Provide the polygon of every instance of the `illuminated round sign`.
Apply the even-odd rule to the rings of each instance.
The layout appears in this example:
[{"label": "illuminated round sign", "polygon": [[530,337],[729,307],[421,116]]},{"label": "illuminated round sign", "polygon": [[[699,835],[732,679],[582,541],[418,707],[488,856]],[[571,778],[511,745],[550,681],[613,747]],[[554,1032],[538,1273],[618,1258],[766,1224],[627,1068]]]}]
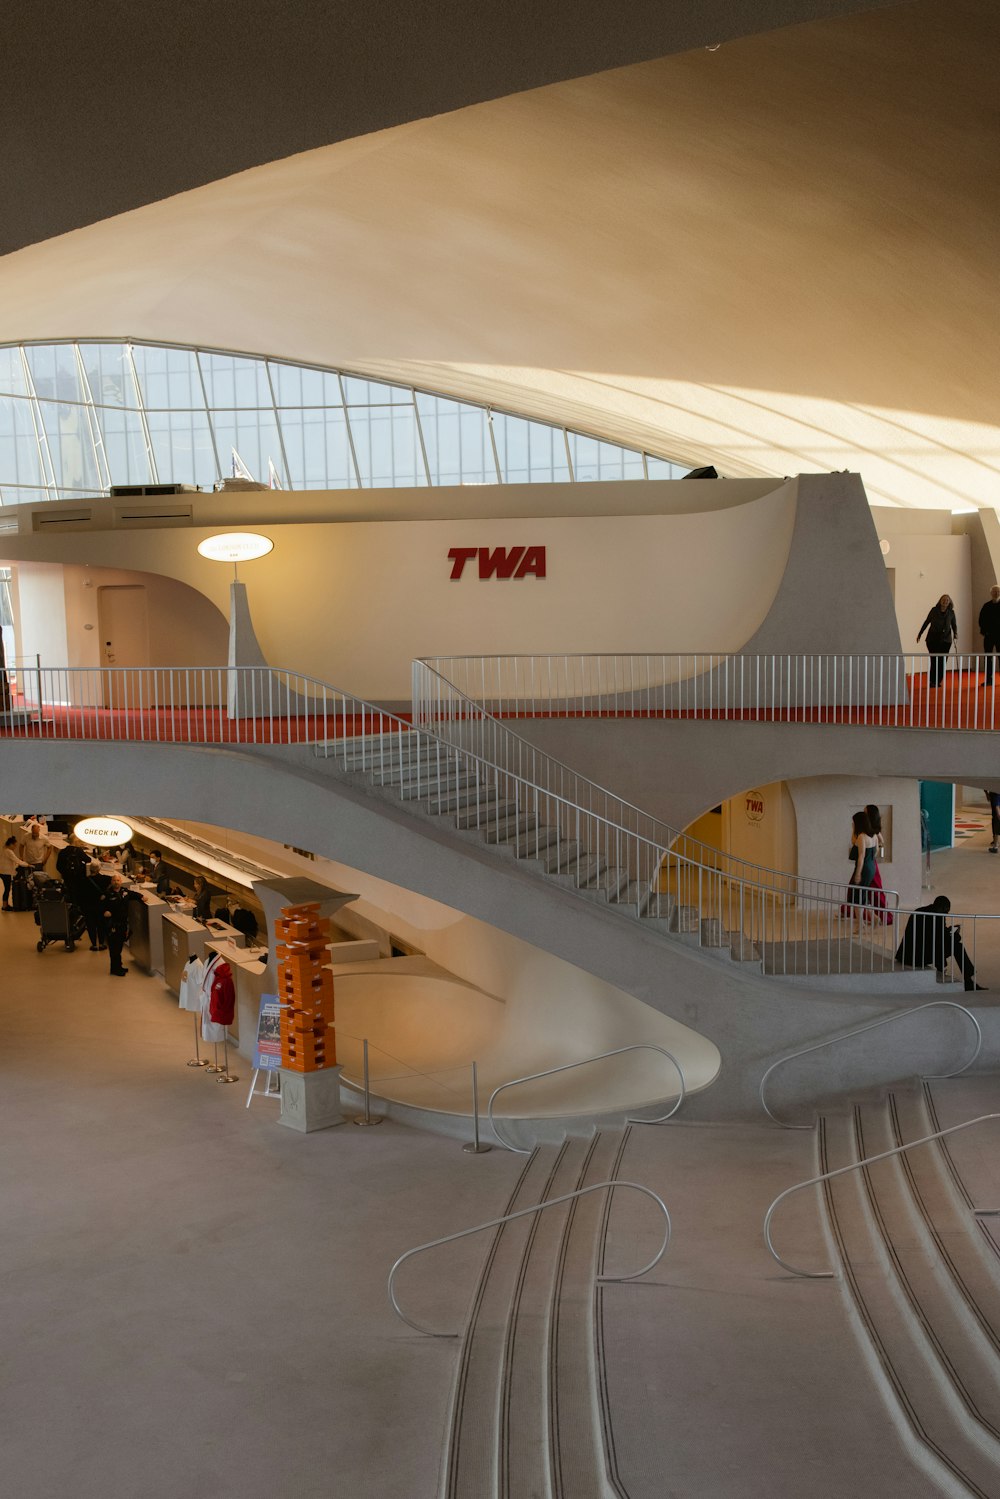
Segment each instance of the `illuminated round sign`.
[{"label": "illuminated round sign", "polygon": [[83,819],[74,825],[73,833],[82,843],[94,847],[115,847],[129,842],[133,834],[133,828],[120,818],[96,816]]},{"label": "illuminated round sign", "polygon": [[235,563],[251,560],[264,556],[273,549],[273,542],[268,538],[256,533],[241,533],[221,533],[210,537],[199,543],[197,549],[200,554],[211,560]]}]

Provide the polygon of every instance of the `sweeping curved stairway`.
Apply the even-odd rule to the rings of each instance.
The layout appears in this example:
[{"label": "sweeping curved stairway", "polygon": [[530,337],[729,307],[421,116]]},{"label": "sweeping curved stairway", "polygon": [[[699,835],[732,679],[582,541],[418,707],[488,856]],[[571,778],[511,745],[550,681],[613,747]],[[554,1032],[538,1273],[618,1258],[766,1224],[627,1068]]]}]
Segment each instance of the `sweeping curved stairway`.
[{"label": "sweeping curved stairway", "polygon": [[[880,1373],[884,1394],[925,1454],[947,1472],[956,1492],[992,1499],[1000,1492],[1000,1249],[974,1213],[947,1143],[938,1140],[849,1172],[824,1184],[824,1199],[845,1285],[857,1314],[857,1326]],[[924,1137],[940,1128],[934,1102],[937,1096],[970,1097],[990,1086],[994,1108],[999,1096],[994,1078],[913,1083],[825,1114],[819,1123],[822,1170],[831,1172]],[[993,1139],[979,1141],[995,1162],[996,1124],[988,1124]],[[993,1170],[993,1187],[1000,1201],[1000,1174]]]},{"label": "sweeping curved stairway", "polygon": [[[445,1454],[442,1493],[445,1499],[515,1499],[524,1494],[546,1499],[609,1499],[614,1492],[607,1475],[606,1418],[599,1376],[595,1289],[609,1207],[603,1194],[595,1194],[498,1228],[473,1299],[459,1352]],[[628,1132],[605,1132],[588,1139],[570,1137],[559,1146],[538,1147],[527,1162],[505,1211],[513,1212],[617,1175]]]}]

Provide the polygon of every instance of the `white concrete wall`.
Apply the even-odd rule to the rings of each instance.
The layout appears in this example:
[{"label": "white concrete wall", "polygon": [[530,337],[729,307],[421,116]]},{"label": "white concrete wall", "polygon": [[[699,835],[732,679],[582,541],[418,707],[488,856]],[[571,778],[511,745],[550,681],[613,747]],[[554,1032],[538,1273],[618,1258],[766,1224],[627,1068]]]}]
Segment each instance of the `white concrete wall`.
[{"label": "white concrete wall", "polygon": [[951,516],[933,512],[919,512],[920,531],[913,530],[914,520],[902,511],[880,510],[875,518],[879,536],[890,544],[884,559],[887,569],[894,570],[895,604],[903,651],[909,653],[925,652],[924,642],[916,643],[915,637],[929,609],[946,592],[953,599],[959,629],[958,642],[960,652],[972,652],[982,649],[976,621],[981,600],[974,601],[972,595],[972,545],[969,535],[950,535]]},{"label": "white concrete wall", "polygon": [[[15,631],[18,655],[41,656],[42,667],[98,668],[101,664],[101,643],[99,623],[99,591],[102,586],[139,585],[145,589],[148,627],[147,663],[151,667],[189,666],[226,667],[228,650],[229,620],[203,592],[164,574],[74,564],[20,562],[12,566],[17,583]],[[218,686],[225,695],[225,680],[213,676],[189,679],[186,689],[192,701],[216,701]],[[84,700],[92,702],[97,685],[94,681],[84,687],[69,677],[67,691],[75,697],[75,686],[82,686]]]},{"label": "white concrete wall", "polygon": [[852,870],[848,855],[852,831],[851,815],[871,802],[879,805],[887,822],[885,808],[891,808],[891,857],[880,864],[883,887],[899,890],[901,906],[919,905],[921,892],[919,782],[897,778],[821,776],[788,782],[788,791],[795,808],[798,840],[798,872],[846,886]]},{"label": "white concrete wall", "polygon": [[[683,1050],[689,1086],[702,1086],[713,1075],[719,1059],[712,1043],[675,1021],[673,1035],[665,1033],[663,1016],[615,986],[510,934],[431,899],[323,857],[308,859],[266,839],[204,823],[178,824],[225,847],[230,854],[244,854],[284,874],[303,874],[343,891],[358,892],[360,898],[338,914],[336,921],[347,926],[357,916],[391,932],[451,973],[502,1001],[505,1010],[499,1042],[491,1047],[492,1067],[509,1063],[511,1076],[645,1040]],[[658,1057],[636,1059],[635,1075],[655,1088],[662,1083],[668,1064]]]},{"label": "white concrete wall", "polygon": [[[65,664],[68,648],[64,583],[61,568],[43,564],[25,563],[16,565],[18,617],[15,621],[15,633],[17,637],[17,655],[28,658],[41,657],[42,663]],[[23,685],[27,695],[32,700],[32,685],[26,674]]]},{"label": "white concrete wall", "polygon": [[[710,651],[739,649],[766,618],[784,574],[796,518],[795,485],[783,485],[748,502],[741,490],[730,508],[685,513],[350,521],[333,524],[272,524],[262,527],[275,543],[272,554],[241,569],[257,638],[268,661],[376,700],[409,701],[411,660],[415,655]],[[227,616],[230,569],[197,556],[196,545],[208,531],[184,529],[13,536],[4,545],[13,564],[24,568],[42,556],[81,566],[99,557],[108,576],[119,573],[155,570],[193,586]],[[546,577],[481,581],[474,562],[454,581],[448,553],[453,546],[546,546]],[[173,665],[192,605],[186,593],[163,603],[162,620],[172,651],[161,660]],[[700,485],[718,505],[726,485]],[[544,486],[534,486],[533,506],[544,504]],[[68,594],[76,597],[76,581],[67,583]]]}]

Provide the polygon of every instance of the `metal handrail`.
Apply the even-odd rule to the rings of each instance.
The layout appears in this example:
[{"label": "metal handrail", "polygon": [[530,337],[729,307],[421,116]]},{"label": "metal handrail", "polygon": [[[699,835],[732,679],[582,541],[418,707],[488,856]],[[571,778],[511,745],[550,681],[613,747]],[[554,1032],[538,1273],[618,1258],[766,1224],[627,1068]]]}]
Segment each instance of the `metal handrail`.
[{"label": "metal handrail", "polygon": [[[774,949],[762,957],[770,972],[788,973],[794,945],[803,939],[805,971],[862,972],[888,958],[886,929],[873,930],[859,949],[851,939],[843,952],[835,923],[847,883],[812,880],[727,857],[720,869],[718,851],[656,821],[513,735],[469,700],[452,702],[448,683],[415,661],[415,681],[435,679],[441,690],[439,713],[434,688],[418,706],[430,725],[426,729],[311,677],[274,667],[145,667],[39,668],[39,702],[47,705],[37,720],[0,730],[26,737],[264,746],[307,743],[333,757],[344,770],[367,773],[415,798],[431,813],[453,810],[455,784],[468,785],[474,825],[488,820],[492,806],[505,799],[511,806],[513,853],[535,855],[633,918],[678,909],[677,931],[698,930],[698,941],[711,946],[714,927],[683,927],[690,917],[732,919],[741,942]],[[661,862],[667,861],[666,891],[650,896],[648,886]],[[440,733],[452,711],[451,739]],[[523,815],[536,826],[519,830]],[[975,958],[975,926],[969,952]]]},{"label": "metal handrail", "polygon": [[606,1189],[631,1188],[649,1197],[658,1205],[664,1216],[665,1228],[662,1242],[655,1256],[640,1269],[625,1275],[601,1275],[596,1277],[597,1283],[620,1283],[637,1279],[651,1270],[660,1262],[670,1242],[671,1224],[669,1212],[662,1198],[650,1188],[628,1180],[605,1180],[546,1201],[421,1245],[407,1251],[396,1260],[389,1273],[387,1287],[391,1305],[399,1317],[416,1331],[432,1337],[451,1338],[460,1336],[458,1332],[442,1333],[425,1327],[408,1317],[402,1311],[395,1296],[394,1279],[397,1271],[406,1260],[428,1250],[515,1220],[594,1192]]},{"label": "metal handrail", "polygon": [[[800,894],[799,886],[811,883],[833,885],[841,882],[823,881],[756,863],[726,852],[664,822],[544,751],[504,723],[481,704],[460,689],[424,658],[416,658],[413,663],[413,710],[414,728],[447,745],[523,781],[532,789],[575,808],[583,804],[552,790],[550,786],[534,782],[520,772],[475,753],[466,746],[455,746],[427,724],[427,717],[418,711],[417,673],[423,671],[443,684],[454,698],[461,701],[459,721],[468,722],[478,719],[491,727],[492,732],[530,757],[534,763],[541,762],[554,780],[570,779],[574,785],[597,793],[613,802],[620,811],[618,822],[586,808],[587,814],[663,849],[664,854],[717,871],[726,877],[767,887],[767,881],[738,873],[740,869],[787,882],[782,893]],[[647,824],[647,833],[627,828],[624,813],[633,814]],[[686,848],[705,854],[703,859],[679,852],[675,847],[681,839]],[[726,871],[710,861],[721,856],[733,867]],[[898,907],[899,893],[885,888],[885,897],[894,896]]]},{"label": "metal handrail", "polygon": [[526,1155],[531,1153],[531,1149],[522,1149],[504,1139],[497,1127],[493,1112],[494,1102],[500,1093],[510,1088],[631,1051],[646,1050],[656,1051],[669,1059],[678,1073],[680,1084],[680,1092],[674,1105],[664,1116],[652,1119],[638,1119],[626,1117],[626,1123],[655,1124],[665,1122],[677,1112],[685,1099],[685,1083],[682,1069],[676,1058],[663,1048],[651,1043],[637,1043],[614,1049],[594,1056],[547,1069],[538,1073],[507,1081],[493,1090],[488,1101],[487,1112],[489,1123],[495,1137],[503,1147],[513,1152]]},{"label": "metal handrail", "polygon": [[978,1058],[982,1045],[982,1030],[974,1014],[965,1006],[956,1002],[936,1000],[898,1011],[862,1026],[838,1034],[825,1040],[781,1057],[770,1065],[762,1076],[759,1087],[759,1097],[761,1105],[772,1121],[785,1129],[812,1129],[812,1124],[792,1124],[778,1118],[768,1106],[765,1097],[765,1085],[771,1073],[787,1062],[835,1044],[838,1042],[907,1017],[921,1010],[940,1007],[957,1009],[966,1015],[972,1023],[976,1033],[976,1042],[972,1056],[960,1067],[951,1072],[935,1075],[932,1080],[954,1077],[967,1070]]},{"label": "metal handrail", "polygon": [[[771,1219],[778,1205],[787,1197],[809,1186],[815,1185],[896,1155],[918,1146],[986,1121],[1000,1118],[1000,1113],[989,1113],[933,1133],[829,1172],[824,1173],[786,1189],[776,1197],[768,1209],[764,1221],[764,1235],[768,1250],[777,1263],[794,1275],[804,1278],[836,1278],[837,1271],[813,1272],[802,1270],[790,1264],[779,1256],[772,1243],[770,1231]],[[976,1215],[993,1215],[999,1210],[993,1209],[976,1209]]]},{"label": "metal handrail", "polygon": [[[433,669],[479,693],[490,712],[545,717],[566,712],[627,717],[682,715],[689,718],[730,717],[752,721],[814,721],[982,731],[1000,727],[1000,694],[961,700],[966,688],[979,686],[987,658],[983,653],[926,653],[922,651],[881,653],[717,652],[567,654],[483,657],[438,656],[423,659]],[[917,694],[914,684],[926,679],[933,660],[947,655],[947,684],[958,684],[957,698],[951,702],[933,686]]]}]

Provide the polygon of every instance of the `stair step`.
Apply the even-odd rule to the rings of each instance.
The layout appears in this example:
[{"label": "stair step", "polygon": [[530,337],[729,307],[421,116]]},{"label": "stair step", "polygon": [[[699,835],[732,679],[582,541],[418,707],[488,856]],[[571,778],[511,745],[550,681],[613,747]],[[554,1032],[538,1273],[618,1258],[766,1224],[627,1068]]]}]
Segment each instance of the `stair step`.
[{"label": "stair step", "polygon": [[504,844],[518,832],[525,833],[529,832],[537,826],[537,819],[534,813],[522,813],[516,815],[502,816],[480,826],[479,831],[485,842],[496,844]]},{"label": "stair step", "polygon": [[400,783],[391,783],[400,799],[404,801],[416,800],[420,801],[443,802],[449,795],[453,796],[466,792],[474,799],[478,790],[477,779],[469,774],[421,779],[416,778]]},{"label": "stair step", "polygon": [[594,891],[610,903],[618,903],[620,894],[629,884],[629,877],[627,869],[617,868],[606,864],[597,876],[588,881],[586,885],[581,885],[580,888]]},{"label": "stair step", "polygon": [[698,933],[699,921],[698,909],[694,905],[675,905],[671,921],[672,930],[680,934]]},{"label": "stair step", "polygon": [[537,859],[559,839],[559,832],[557,827],[536,823],[525,831],[518,830],[508,837],[499,841],[512,849],[516,857],[522,859]]},{"label": "stair step", "polygon": [[516,804],[509,801],[498,801],[496,792],[492,790],[484,790],[481,794],[477,805],[458,812],[454,820],[457,828],[465,830],[469,829],[483,831],[503,820],[513,817],[516,812]]},{"label": "stair step", "polygon": [[616,893],[609,896],[609,902],[612,906],[619,905],[632,908],[632,914],[646,915],[652,896],[647,883],[628,879],[626,878]]},{"label": "stair step", "polygon": [[[600,1237],[605,1221],[608,1193],[594,1193],[576,1200],[562,1258],[550,1340],[550,1405],[553,1420],[550,1433],[554,1493],[564,1499],[604,1499],[614,1491],[606,1478],[607,1460],[601,1432],[610,1429],[610,1416],[602,1410],[602,1382],[598,1376],[597,1329],[595,1311],[595,1278],[599,1269]],[[583,1186],[615,1178],[628,1132],[612,1131],[596,1135],[581,1181]]]},{"label": "stair step", "polygon": [[[855,1170],[826,1183],[827,1202],[842,1257],[846,1280],[903,1419],[908,1419],[916,1439],[931,1449],[973,1493],[989,1499],[1000,1491],[1000,1445],[970,1416],[933,1345],[916,1318],[900,1284],[861,1170]],[[835,1170],[859,1160],[854,1115],[829,1115],[823,1119],[824,1170]]]},{"label": "stair step", "polygon": [[643,913],[644,917],[652,920],[665,921],[672,924],[674,920],[676,907],[676,897],[668,892],[652,891]]},{"label": "stair step", "polygon": [[[915,1203],[928,1225],[944,1265],[955,1286],[994,1347],[1000,1354],[1000,1260],[993,1242],[982,1231],[978,1221],[973,1218],[941,1156],[941,1144],[935,1142],[905,1153],[901,1158]],[[893,1090],[890,1103],[896,1144],[923,1138],[938,1127],[930,1118],[923,1086]]]},{"label": "stair step", "polygon": [[[535,1216],[502,1225],[495,1232],[472,1306],[460,1354],[451,1418],[444,1489],[446,1499],[485,1499],[498,1493],[502,1376],[506,1345],[508,1314],[517,1289],[523,1258]],[[504,1211],[509,1213],[542,1201],[559,1152],[552,1146],[537,1148],[532,1154]]]},{"label": "stair step", "polygon": [[[506,1336],[502,1394],[498,1492],[506,1496],[551,1494],[548,1380],[550,1328],[560,1256],[571,1219],[572,1203],[565,1203],[537,1215],[532,1222]],[[544,1193],[546,1199],[560,1196],[578,1189],[589,1152],[589,1142],[571,1137],[563,1143]]]},{"label": "stair step", "polygon": [[548,850],[542,860],[543,866],[547,873],[565,872],[573,874],[577,864],[588,857],[585,848],[578,841],[562,839]]},{"label": "stair step", "polygon": [[[913,1200],[907,1176],[899,1156],[865,1168],[871,1203],[890,1251],[900,1285],[960,1397],[974,1418],[1000,1443],[1000,1385],[994,1350],[950,1279],[928,1227]],[[895,1148],[896,1142],[887,1102],[860,1104],[855,1111],[859,1150],[866,1156]]]}]

